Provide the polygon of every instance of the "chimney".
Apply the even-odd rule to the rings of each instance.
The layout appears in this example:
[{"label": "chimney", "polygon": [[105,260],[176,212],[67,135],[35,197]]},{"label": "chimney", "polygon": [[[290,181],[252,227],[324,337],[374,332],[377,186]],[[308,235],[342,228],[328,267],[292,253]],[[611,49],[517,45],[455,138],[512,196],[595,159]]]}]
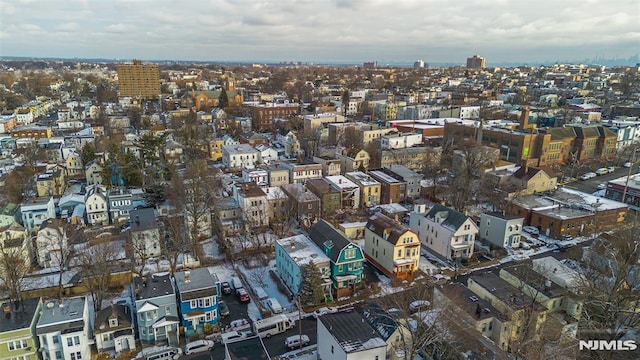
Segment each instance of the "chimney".
[{"label": "chimney", "polygon": [[5,316],[6,319],[10,319],[11,317],[11,306],[7,303],[6,302],[3,306],[3,309]]},{"label": "chimney", "polygon": [[138,215],[137,214],[135,218],[135,222],[138,226],[140,223],[140,219]]},{"label": "chimney", "polygon": [[185,271],[184,275],[185,279],[185,282],[188,283],[190,282],[190,271]]}]

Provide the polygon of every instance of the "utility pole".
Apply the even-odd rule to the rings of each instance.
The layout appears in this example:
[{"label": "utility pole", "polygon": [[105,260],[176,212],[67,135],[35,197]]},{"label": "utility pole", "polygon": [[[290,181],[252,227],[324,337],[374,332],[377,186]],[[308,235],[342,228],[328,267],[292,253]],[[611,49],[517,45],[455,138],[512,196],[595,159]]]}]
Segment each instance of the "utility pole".
[{"label": "utility pole", "polygon": [[629,182],[632,170],[632,169],[635,165],[636,155],[637,151],[640,150],[640,147],[636,147],[633,152],[631,161],[631,165],[628,169],[628,173],[626,178],[625,185],[623,193],[621,203],[625,203],[628,187]]},{"label": "utility pole", "polygon": [[301,307],[300,295],[298,293],[297,300],[298,313],[299,319],[298,318],[299,336],[299,349],[302,349],[303,345],[302,338],[302,319],[301,312],[302,314]]}]

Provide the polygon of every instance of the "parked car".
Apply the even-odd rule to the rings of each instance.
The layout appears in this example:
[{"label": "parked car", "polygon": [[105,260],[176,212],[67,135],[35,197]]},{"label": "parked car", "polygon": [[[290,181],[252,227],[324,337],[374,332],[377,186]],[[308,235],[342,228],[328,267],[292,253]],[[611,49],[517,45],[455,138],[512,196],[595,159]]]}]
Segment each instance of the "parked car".
[{"label": "parked car", "polygon": [[606,183],[600,183],[599,185],[598,183],[597,189],[600,190],[606,189],[607,185]]},{"label": "parked car", "polygon": [[221,334],[220,339],[221,343],[224,344],[246,338],[250,335],[250,332],[234,331],[230,331],[225,333]]},{"label": "parked car", "polygon": [[326,314],[335,313],[339,310],[338,309],[334,307],[321,307],[313,312],[313,317],[317,319],[319,317]]},{"label": "parked car", "polygon": [[535,235],[539,235],[539,229],[535,227],[531,226],[524,226],[522,230],[530,234]]},{"label": "parked car", "polygon": [[250,298],[248,293],[244,288],[240,288],[236,290],[236,295],[238,299],[238,301],[243,302],[249,302],[250,300]]},{"label": "parked car", "polygon": [[586,173],[581,176],[580,177],[581,180],[588,180],[593,178],[597,176],[597,174],[593,172],[590,172]]},{"label": "parked car", "polygon": [[409,308],[411,312],[421,311],[423,309],[430,306],[431,305],[429,301],[427,300],[417,300],[410,303]]},{"label": "parked car", "polygon": [[286,338],[284,343],[287,348],[291,350],[292,349],[298,348],[301,346],[305,346],[309,344],[310,340],[308,336],[306,335],[294,335]]},{"label": "parked car", "polygon": [[531,245],[527,244],[529,243],[524,242],[520,242],[520,247],[525,250],[527,250],[531,249]]},{"label": "parked car", "polygon": [[225,282],[227,281],[221,283],[221,290],[223,294],[228,295],[232,293],[232,289],[229,283],[229,282]]},{"label": "parked car", "polygon": [[257,296],[259,300],[263,300],[268,298],[268,296],[266,292],[262,287],[257,286],[253,288],[255,295]]},{"label": "parked car", "polygon": [[229,308],[225,301],[220,300],[218,304],[219,312],[221,316],[226,316],[230,314]]},{"label": "parked car", "polygon": [[599,169],[595,170],[596,175],[604,175],[609,173],[608,169],[606,168],[597,168]]},{"label": "parked car", "polygon": [[265,306],[274,314],[278,314],[283,312],[283,308],[276,298],[269,298],[264,301]]},{"label": "parked car", "polygon": [[632,165],[632,162],[627,162],[622,165],[626,168],[628,168],[632,167],[633,163]]},{"label": "parked car", "polygon": [[616,168],[614,166],[610,166],[608,167],[607,168],[607,169],[609,173],[614,172]]},{"label": "parked car", "polygon": [[188,343],[185,347],[185,354],[187,355],[204,352],[210,351],[212,350],[214,346],[214,342],[210,340],[199,340]]},{"label": "parked car", "polygon": [[252,328],[251,327],[251,322],[247,319],[242,318],[244,319],[238,319],[231,321],[229,325],[229,329],[237,331],[243,330]]}]

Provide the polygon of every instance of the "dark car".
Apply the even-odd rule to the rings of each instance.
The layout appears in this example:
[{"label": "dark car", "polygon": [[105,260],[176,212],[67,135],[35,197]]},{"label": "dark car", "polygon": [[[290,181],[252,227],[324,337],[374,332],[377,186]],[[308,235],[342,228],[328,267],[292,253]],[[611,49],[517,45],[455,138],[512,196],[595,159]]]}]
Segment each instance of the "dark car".
[{"label": "dark car", "polygon": [[228,295],[232,293],[232,289],[229,283],[229,282],[224,281],[226,282],[222,282],[221,285],[222,293],[226,295]]},{"label": "dark car", "polygon": [[229,308],[227,304],[223,301],[219,301],[218,305],[219,307],[219,312],[221,316],[226,316],[230,314]]}]

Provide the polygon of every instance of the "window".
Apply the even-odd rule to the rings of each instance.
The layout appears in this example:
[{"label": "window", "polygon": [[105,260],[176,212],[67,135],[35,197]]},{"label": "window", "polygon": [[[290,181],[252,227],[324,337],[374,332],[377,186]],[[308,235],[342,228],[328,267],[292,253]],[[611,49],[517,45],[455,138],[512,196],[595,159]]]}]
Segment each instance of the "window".
[{"label": "window", "polygon": [[114,327],[118,326],[118,322],[117,318],[115,319],[110,319],[109,321],[109,325],[110,327]]},{"label": "window", "polygon": [[58,351],[55,352],[55,357],[57,360],[61,360],[63,359],[62,354],[62,352],[58,350]]},{"label": "window", "polygon": [[54,335],[53,338],[53,343],[56,344],[60,343],[60,339],[58,335]]},{"label": "window", "polygon": [[356,257],[356,250],[352,248],[345,250],[345,258],[347,259],[351,259]]},{"label": "window", "polygon": [[71,360],[81,360],[82,358],[81,356],[81,352],[74,352],[76,353],[71,353]]},{"label": "window", "polygon": [[74,339],[74,343],[75,345],[79,345],[80,343],[80,337],[78,336],[76,336],[72,339]]},{"label": "window", "polygon": [[331,352],[333,355],[334,351],[334,347],[332,344],[331,348]]},{"label": "window", "polygon": [[73,346],[73,340],[70,336],[68,339],[67,337],[67,345],[69,346]]}]

